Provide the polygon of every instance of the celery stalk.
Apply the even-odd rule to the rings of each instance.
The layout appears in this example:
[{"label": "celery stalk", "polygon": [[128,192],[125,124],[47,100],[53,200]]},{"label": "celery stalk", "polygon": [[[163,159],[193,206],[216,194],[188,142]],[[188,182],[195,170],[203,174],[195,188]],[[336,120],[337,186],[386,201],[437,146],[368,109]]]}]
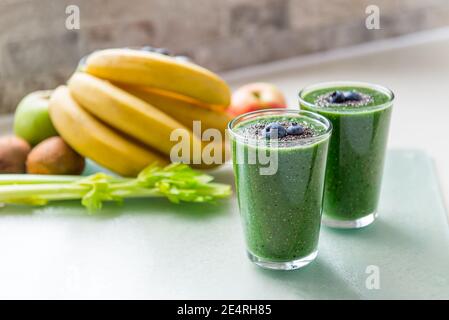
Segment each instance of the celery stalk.
[{"label": "celery stalk", "polygon": [[78,176],[51,175],[22,174],[0,174],[0,185],[19,184],[29,184],[52,183],[64,183],[76,181],[80,177]]},{"label": "celery stalk", "polygon": [[103,173],[98,173],[87,177],[67,176],[15,175],[0,175],[0,203],[34,205],[44,205],[51,201],[80,199],[82,204],[91,212],[101,209],[103,201],[112,201],[121,202],[124,198],[149,197],[166,197],[173,203],[186,202],[212,202],[217,199],[228,197],[231,193],[230,185],[212,183],[213,178],[208,175],[198,172],[183,164],[172,164],[164,168],[153,166],[146,167],[135,179],[113,177]]}]

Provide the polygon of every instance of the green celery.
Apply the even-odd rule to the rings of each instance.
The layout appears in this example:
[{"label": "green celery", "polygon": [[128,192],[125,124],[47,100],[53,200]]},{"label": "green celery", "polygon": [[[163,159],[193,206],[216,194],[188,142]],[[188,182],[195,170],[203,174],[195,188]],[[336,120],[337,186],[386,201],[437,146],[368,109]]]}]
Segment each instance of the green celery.
[{"label": "green celery", "polygon": [[125,198],[148,197],[166,197],[173,203],[186,202],[212,202],[217,199],[227,197],[232,193],[229,185],[214,183],[212,177],[194,170],[183,164],[172,164],[164,168],[152,165],[143,170],[135,179],[113,177],[103,173],[98,173],[87,177],[69,176],[15,175],[0,175],[0,203],[34,205],[44,205],[51,201],[81,199],[81,203],[91,212],[101,209],[104,201],[112,201],[121,202]]}]

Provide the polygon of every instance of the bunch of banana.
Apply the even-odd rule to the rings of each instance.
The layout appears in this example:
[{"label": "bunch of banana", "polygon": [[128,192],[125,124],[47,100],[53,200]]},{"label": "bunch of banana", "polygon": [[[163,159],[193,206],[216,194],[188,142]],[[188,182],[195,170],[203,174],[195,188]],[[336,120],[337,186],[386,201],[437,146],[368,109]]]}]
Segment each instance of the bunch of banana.
[{"label": "bunch of banana", "polygon": [[51,118],[57,130],[67,143],[81,154],[92,159],[115,172],[125,176],[134,176],[144,167],[149,163],[156,161],[162,164],[167,163],[166,159],[154,152],[146,148],[141,144],[126,138],[118,132],[101,122],[78,104],[73,97],[66,86],[60,86],[54,92],[50,100],[49,110]]},{"label": "bunch of banana", "polygon": [[[189,146],[187,154],[182,150],[177,159],[200,168],[210,168],[225,162],[227,153],[224,145],[225,129],[230,116],[225,112],[230,100],[230,91],[225,82],[213,73],[192,63],[181,61],[156,53],[127,49],[109,49],[93,53],[87,58],[82,72],[77,72],[69,79],[67,87],[57,88],[50,100],[50,116],[55,127],[61,136],[79,153],[124,176],[134,176],[148,164],[154,162],[162,164],[170,161],[174,149],[179,147],[179,140],[170,139],[175,131],[181,131]],[[222,140],[211,142],[200,138],[206,129],[218,129]],[[201,157],[205,154],[216,160],[218,156],[219,161],[214,163]],[[197,131],[193,121],[200,121],[201,131]]]},{"label": "bunch of banana", "polygon": [[204,68],[192,63],[177,60],[162,54],[146,51],[126,49],[109,49],[92,53],[87,59],[84,67],[86,72],[100,78],[125,84],[150,87],[176,93],[180,95],[192,98],[207,105],[212,105],[224,109],[230,104],[230,90],[226,83],[215,74]]}]

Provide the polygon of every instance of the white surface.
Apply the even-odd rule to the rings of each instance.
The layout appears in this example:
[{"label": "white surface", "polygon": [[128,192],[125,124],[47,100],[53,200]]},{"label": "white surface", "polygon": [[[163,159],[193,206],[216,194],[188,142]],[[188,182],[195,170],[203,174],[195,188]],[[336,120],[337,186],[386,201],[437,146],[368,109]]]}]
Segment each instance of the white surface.
[{"label": "white surface", "polygon": [[[321,228],[318,259],[302,270],[287,272],[263,270],[250,262],[245,255],[245,249],[236,200],[231,199],[218,206],[189,204],[169,205],[165,199],[134,200],[121,207],[111,204],[107,206],[101,215],[87,216],[77,202],[53,205],[38,209],[19,207],[4,208],[0,217],[0,298],[68,298],[199,299],[348,299],[449,298],[449,279],[446,274],[449,261],[449,234],[443,207],[430,160],[424,153],[409,151],[389,151],[379,211],[379,220],[364,230],[337,230]],[[371,290],[366,287],[368,266],[379,268],[380,290]],[[221,181],[232,183],[232,169],[227,165],[219,170],[217,176]]]}]

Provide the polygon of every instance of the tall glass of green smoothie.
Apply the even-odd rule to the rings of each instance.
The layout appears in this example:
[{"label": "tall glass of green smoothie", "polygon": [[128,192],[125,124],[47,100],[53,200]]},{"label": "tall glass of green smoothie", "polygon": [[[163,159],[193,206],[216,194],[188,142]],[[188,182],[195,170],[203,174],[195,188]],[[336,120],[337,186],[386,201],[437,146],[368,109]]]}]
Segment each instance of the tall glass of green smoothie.
[{"label": "tall glass of green smoothie", "polygon": [[301,268],[316,258],[321,220],[325,170],[329,140],[333,127],[327,119],[315,113],[290,109],[270,109],[244,114],[234,119],[229,125],[233,155],[233,162],[238,200],[248,254],[251,261],[264,268],[287,270]]},{"label": "tall glass of green smoothie", "polygon": [[349,82],[343,81],[316,84],[305,88],[299,93],[300,106],[302,110],[307,110],[319,113],[331,121],[333,126],[333,132],[329,148],[326,175],[323,215],[323,223],[331,227],[351,229],[364,227],[372,223],[377,218],[377,210],[380,193],[387,142],[394,95],[390,90],[382,86],[359,82]]}]

